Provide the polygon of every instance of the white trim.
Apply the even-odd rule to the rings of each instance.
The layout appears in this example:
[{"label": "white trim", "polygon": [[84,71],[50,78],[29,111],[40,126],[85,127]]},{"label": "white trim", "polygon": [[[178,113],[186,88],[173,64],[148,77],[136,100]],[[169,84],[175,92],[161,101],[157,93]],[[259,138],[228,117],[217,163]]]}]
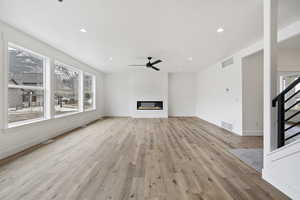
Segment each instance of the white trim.
[{"label": "white trim", "polygon": [[[272,161],[275,161],[280,159],[283,157],[279,157],[277,153],[282,152],[290,148],[291,147],[296,145],[300,143],[300,140],[297,140],[293,142],[275,150],[267,154],[268,158],[271,156],[277,156],[277,158],[276,159],[272,159]],[[284,157],[286,157],[293,154],[298,153],[298,151],[295,152],[294,150],[292,153],[288,153],[287,156],[285,153]]]},{"label": "white trim", "polygon": [[93,94],[94,92],[93,97],[93,109],[96,110],[97,108],[97,104],[96,103],[97,97],[96,99],[97,95],[97,92],[96,87],[97,81],[96,83],[97,80],[95,75],[92,75],[93,79],[93,84],[92,82],[93,86]]},{"label": "white trim", "polygon": [[241,136],[263,136],[263,130],[243,130],[243,135]]},{"label": "white trim", "polygon": [[52,61],[51,59],[47,59],[45,64],[44,71],[44,84],[43,84],[45,87],[44,92],[45,100],[45,113],[44,115],[46,119],[51,119],[52,117],[52,110],[53,102],[52,93],[53,89],[52,84]]},{"label": "white trim", "polygon": [[12,47],[20,50],[25,51],[29,53],[34,55],[35,56],[41,57],[43,59],[47,59],[48,57],[46,56],[31,50],[29,48],[25,47],[22,46],[24,45],[19,45],[14,42],[9,42],[8,40],[7,45],[7,49],[8,51],[8,47]]},{"label": "white trim", "polygon": [[42,87],[36,86],[32,86],[18,85],[12,85],[8,84],[8,88],[21,89],[36,90],[44,90],[44,88]]},{"label": "white trim", "polygon": [[[71,113],[79,113],[83,111],[82,104],[82,99],[81,99],[83,95],[82,94],[82,76],[83,72],[77,68],[59,61],[58,60],[54,60],[53,74],[55,75],[55,71],[56,65],[61,65],[71,71],[78,73],[78,86],[77,90],[78,96],[78,105],[77,110],[79,110]],[[54,118],[64,117],[62,116],[68,116],[69,114],[70,113],[58,115],[55,114],[55,105],[53,102],[54,110],[54,114],[53,112]],[[53,94],[55,98],[56,87],[54,82]],[[53,79],[54,81],[54,76]]]},{"label": "white trim", "polygon": [[[300,20],[278,31],[278,43],[286,40],[299,34],[300,34]],[[264,39],[262,39],[257,42],[249,46],[244,49],[240,50],[238,53],[242,58],[251,55],[264,49]]]},{"label": "white trim", "polygon": [[[71,61],[65,60],[65,57],[61,57],[48,51],[44,51],[44,48],[38,45],[29,43],[14,35],[4,32],[7,30],[0,30],[1,37],[0,46],[1,59],[0,63],[1,67],[1,72],[0,76],[3,81],[1,81],[1,92],[3,96],[1,103],[1,114],[0,121],[2,126],[0,128],[3,130],[21,126],[37,122],[50,120],[58,118],[78,114],[84,112],[96,111],[96,104],[97,106],[96,97],[96,72],[91,71],[83,68],[83,70],[80,65],[86,65],[76,60],[75,62]],[[9,56],[8,51],[9,47],[14,48],[27,52],[33,56],[43,59],[43,86],[17,85],[9,84],[8,80],[9,68]],[[40,118],[8,123],[8,88],[24,89],[40,91],[44,91],[44,102],[43,106],[44,110],[44,116]],[[60,64],[69,69],[79,74],[78,91],[78,106],[76,111],[60,115],[55,116],[55,110],[54,99],[55,89],[54,85],[55,83],[54,76],[55,64]],[[93,76],[93,85],[94,93],[93,108],[84,110],[83,103],[83,74],[87,74]],[[75,67],[77,64],[79,68]],[[63,59],[63,62],[59,61]],[[45,43],[40,43],[43,45]],[[86,73],[85,70],[88,70]],[[71,64],[64,64],[69,63]]]},{"label": "white trim", "polygon": [[[54,117],[49,119],[45,118],[38,118],[24,121],[9,123],[7,127],[5,129],[7,130],[13,128],[19,127],[34,123],[45,121],[53,120],[66,117],[75,115],[80,114],[85,112],[81,112],[77,111],[78,112],[72,112],[64,114],[54,116]],[[86,112],[94,112],[97,110],[93,109],[89,109],[89,110],[84,111]]]},{"label": "white trim", "polygon": [[79,111],[82,112],[84,111],[84,90],[83,92],[84,88],[84,73],[82,72],[80,72],[79,77],[78,93],[78,97]]},{"label": "white trim", "polygon": [[294,188],[294,187],[285,183],[280,180],[277,179],[269,173],[269,169],[265,169],[265,167],[262,171],[262,178],[268,182],[282,192],[288,196],[293,199],[300,199],[300,192],[298,188]]},{"label": "white trim", "polygon": [[4,59],[3,74],[3,87],[4,85],[3,92],[4,101],[3,104],[3,117],[4,127],[2,128],[7,129],[8,127],[8,70],[9,66],[8,51],[8,42],[4,41],[3,47],[4,47],[3,51],[4,55],[3,61]]},{"label": "white trim", "polygon": [[41,118],[39,118],[27,120],[15,122],[9,123],[8,124],[6,129],[8,129],[21,126],[37,122],[44,121],[45,121],[45,118],[43,117]]},{"label": "white trim", "polygon": [[55,114],[54,119],[58,118],[62,118],[68,116],[69,116],[77,114],[82,113],[81,111],[76,111],[74,112],[66,113],[64,114],[56,115]]},{"label": "white trim", "polygon": [[97,110],[93,108],[88,109],[84,110],[84,112],[88,112],[95,111]]},{"label": "white trim", "polygon": [[5,85],[4,81],[5,71],[5,63],[6,61],[5,56],[5,52],[4,48],[5,44],[4,38],[4,34],[0,28],[1,39],[0,37],[0,81],[1,79],[0,86],[0,94],[3,94],[2,98],[0,100],[0,129],[4,129],[5,127],[6,122],[5,117],[6,113],[5,106]]},{"label": "white trim", "polygon": [[272,107],[272,99],[276,96],[277,92],[277,56],[278,34],[277,20],[278,16],[278,0],[264,0],[264,73],[264,83],[263,87],[264,91],[264,109],[263,107],[264,115],[264,151],[265,157],[267,153],[268,153],[276,149],[277,145],[276,114],[276,109]]},{"label": "white trim", "polygon": [[[48,113],[47,106],[46,102],[47,104],[46,82],[46,74],[47,70],[46,69],[49,65],[49,57],[40,54],[26,48],[20,46],[8,41],[5,46],[4,51],[6,52],[5,59],[6,57],[5,68],[5,83],[6,92],[5,96],[6,102],[4,107],[6,115],[5,122],[5,127],[3,128],[9,128],[23,125],[39,121],[45,120],[46,116],[47,111]],[[33,56],[40,57],[43,61],[43,86],[36,86],[16,85],[11,85],[8,83],[9,79],[8,78],[9,69],[8,48],[10,47],[15,48],[33,55]],[[8,88],[23,89],[36,90],[43,91],[43,117],[41,118],[26,120],[19,121],[10,123],[8,121],[8,92]]]},{"label": "white trim", "polygon": [[[83,79],[83,88],[82,92],[83,96],[83,111],[97,110],[96,109],[96,76],[93,74],[86,72],[84,72]],[[84,109],[84,76],[86,75],[92,77],[92,87],[93,99],[93,103],[92,108],[88,109]]]}]

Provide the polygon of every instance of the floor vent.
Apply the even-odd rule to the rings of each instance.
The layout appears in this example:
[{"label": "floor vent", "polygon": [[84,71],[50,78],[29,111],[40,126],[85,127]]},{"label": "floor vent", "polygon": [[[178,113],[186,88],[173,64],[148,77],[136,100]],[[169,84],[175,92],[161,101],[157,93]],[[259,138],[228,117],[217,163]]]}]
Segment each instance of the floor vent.
[{"label": "floor vent", "polygon": [[232,131],[233,129],[233,124],[222,121],[221,123],[221,127],[227,130]]},{"label": "floor vent", "polygon": [[232,57],[222,62],[222,68],[225,68],[233,64],[234,64],[234,58]]}]

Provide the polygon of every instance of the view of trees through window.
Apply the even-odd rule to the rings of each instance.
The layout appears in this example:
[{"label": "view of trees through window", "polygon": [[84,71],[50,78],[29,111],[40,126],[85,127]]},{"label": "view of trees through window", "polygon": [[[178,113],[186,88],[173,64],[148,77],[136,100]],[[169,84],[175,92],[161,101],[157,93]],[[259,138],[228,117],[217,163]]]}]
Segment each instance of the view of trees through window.
[{"label": "view of trees through window", "polygon": [[78,92],[79,88],[79,72],[76,71],[65,65],[60,63],[56,63],[55,66],[55,114],[58,115],[79,111],[79,97]]},{"label": "view of trees through window", "polygon": [[94,77],[91,75],[84,74],[84,108],[85,110],[89,110],[94,108],[94,85],[93,80],[94,82]]},{"label": "view of trees through window", "polygon": [[10,45],[8,49],[9,64],[8,85],[8,121],[9,123],[40,118],[44,117],[44,99],[43,76],[43,72],[44,68],[45,60],[44,58],[28,51]]}]

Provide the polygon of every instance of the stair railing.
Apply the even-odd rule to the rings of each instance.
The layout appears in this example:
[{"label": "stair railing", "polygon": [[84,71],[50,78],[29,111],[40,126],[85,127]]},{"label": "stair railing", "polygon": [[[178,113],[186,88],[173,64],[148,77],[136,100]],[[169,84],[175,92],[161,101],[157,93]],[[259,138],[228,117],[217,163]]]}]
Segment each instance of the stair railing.
[{"label": "stair railing", "polygon": [[294,134],[290,136],[286,137],[286,133],[297,126],[298,125],[300,125],[300,121],[296,123],[294,123],[288,127],[286,127],[286,125],[290,120],[295,118],[296,116],[300,115],[300,110],[290,116],[289,115],[286,119],[286,113],[296,106],[300,103],[300,100],[298,100],[290,106],[287,109],[285,104],[291,101],[296,95],[300,93],[300,90],[296,91],[292,96],[286,97],[287,94],[297,86],[300,82],[300,77],[299,77],[284,90],[275,98],[273,99],[272,104],[273,107],[276,107],[276,104],[278,104],[277,108],[278,124],[277,128],[278,130],[278,148],[279,148],[285,145],[286,141],[287,141],[299,135],[300,135],[300,132]]}]

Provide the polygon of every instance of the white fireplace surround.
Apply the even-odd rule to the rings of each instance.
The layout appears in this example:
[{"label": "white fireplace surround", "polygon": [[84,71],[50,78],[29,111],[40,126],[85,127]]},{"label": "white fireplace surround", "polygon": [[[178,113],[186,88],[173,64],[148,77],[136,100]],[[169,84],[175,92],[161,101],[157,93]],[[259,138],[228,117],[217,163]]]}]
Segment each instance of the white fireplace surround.
[{"label": "white fireplace surround", "polygon": [[[133,72],[130,79],[131,79],[130,83],[131,87],[131,116],[135,118],[168,118],[168,73],[156,72]],[[163,110],[137,110],[137,101],[163,101]]]},{"label": "white fireplace surround", "polygon": [[[194,91],[196,84],[196,74],[189,72],[172,73],[158,72],[146,70],[136,72],[118,72],[105,74],[104,79],[104,92],[105,116],[120,117],[136,117],[153,118],[160,117],[165,118],[169,116],[173,116],[186,117],[195,116],[196,104],[196,94]],[[163,110],[143,110],[137,111],[137,101],[163,101]]]}]

